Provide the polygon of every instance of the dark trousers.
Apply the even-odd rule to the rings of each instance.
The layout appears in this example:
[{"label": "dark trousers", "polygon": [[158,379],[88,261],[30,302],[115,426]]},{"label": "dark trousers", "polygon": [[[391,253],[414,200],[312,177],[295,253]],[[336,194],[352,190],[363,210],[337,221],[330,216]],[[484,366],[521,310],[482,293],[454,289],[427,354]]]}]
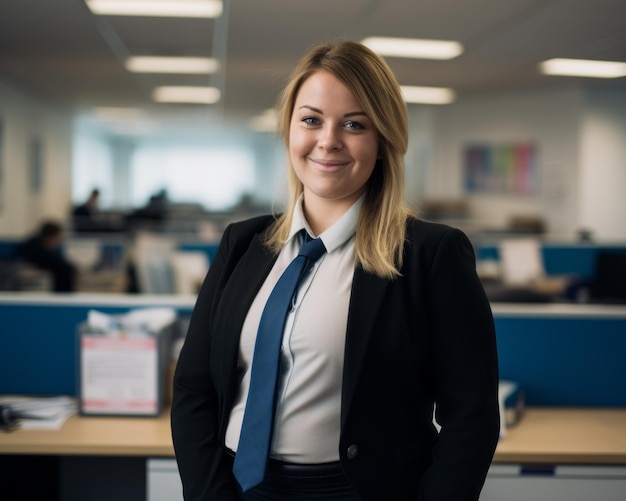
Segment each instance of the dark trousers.
[{"label": "dark trousers", "polygon": [[359,501],[360,498],[346,477],[339,462],[316,465],[297,465],[269,459],[264,482],[244,493],[238,488],[239,500],[244,501],[285,501],[314,500]]}]

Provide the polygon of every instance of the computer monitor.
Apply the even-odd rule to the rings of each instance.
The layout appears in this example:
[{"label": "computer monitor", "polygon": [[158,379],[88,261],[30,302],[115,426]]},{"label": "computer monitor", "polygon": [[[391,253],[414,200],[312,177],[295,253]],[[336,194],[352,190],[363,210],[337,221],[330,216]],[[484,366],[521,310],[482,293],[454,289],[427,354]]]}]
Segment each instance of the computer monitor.
[{"label": "computer monitor", "polygon": [[620,251],[600,251],[597,255],[594,276],[591,282],[590,291],[591,300],[596,302],[617,303],[626,303],[626,252]]}]

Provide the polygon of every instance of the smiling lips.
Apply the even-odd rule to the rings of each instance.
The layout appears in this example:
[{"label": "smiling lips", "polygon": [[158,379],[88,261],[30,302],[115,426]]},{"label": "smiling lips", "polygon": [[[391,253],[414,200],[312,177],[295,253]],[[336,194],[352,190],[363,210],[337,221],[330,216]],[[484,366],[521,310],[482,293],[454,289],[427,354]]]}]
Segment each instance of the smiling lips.
[{"label": "smiling lips", "polygon": [[335,171],[340,169],[350,163],[348,160],[335,160],[317,159],[309,158],[309,160],[323,170],[331,171]]}]

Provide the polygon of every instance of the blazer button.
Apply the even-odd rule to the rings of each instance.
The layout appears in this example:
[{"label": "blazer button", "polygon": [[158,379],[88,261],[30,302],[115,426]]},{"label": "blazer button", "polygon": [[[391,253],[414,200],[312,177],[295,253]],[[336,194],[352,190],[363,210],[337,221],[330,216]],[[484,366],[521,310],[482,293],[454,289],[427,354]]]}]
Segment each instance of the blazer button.
[{"label": "blazer button", "polygon": [[354,444],[351,444],[347,449],[347,458],[351,460],[356,458],[356,457],[358,453],[358,446]]}]

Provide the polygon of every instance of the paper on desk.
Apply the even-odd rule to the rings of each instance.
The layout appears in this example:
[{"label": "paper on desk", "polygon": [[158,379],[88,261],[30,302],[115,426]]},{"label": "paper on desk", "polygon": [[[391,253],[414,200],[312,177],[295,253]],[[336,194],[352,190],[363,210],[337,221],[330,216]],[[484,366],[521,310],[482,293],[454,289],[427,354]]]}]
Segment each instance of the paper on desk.
[{"label": "paper on desk", "polygon": [[21,429],[39,429],[56,430],[60,429],[67,419],[77,411],[77,405],[75,399],[67,396],[44,396],[40,397],[24,396],[5,396],[0,398],[0,405],[8,406],[19,418]]},{"label": "paper on desk", "polygon": [[500,380],[498,394],[500,418],[500,439],[504,438],[508,429],[516,425],[521,418],[523,414],[525,406],[524,392],[519,383],[514,381]]},{"label": "paper on desk", "polygon": [[88,311],[87,323],[88,327],[104,331],[110,331],[112,325],[116,325],[126,332],[148,332],[158,333],[165,327],[173,323],[176,318],[176,313],[174,309],[170,308],[143,308],[132,310],[126,314],[113,316],[94,310]]}]

